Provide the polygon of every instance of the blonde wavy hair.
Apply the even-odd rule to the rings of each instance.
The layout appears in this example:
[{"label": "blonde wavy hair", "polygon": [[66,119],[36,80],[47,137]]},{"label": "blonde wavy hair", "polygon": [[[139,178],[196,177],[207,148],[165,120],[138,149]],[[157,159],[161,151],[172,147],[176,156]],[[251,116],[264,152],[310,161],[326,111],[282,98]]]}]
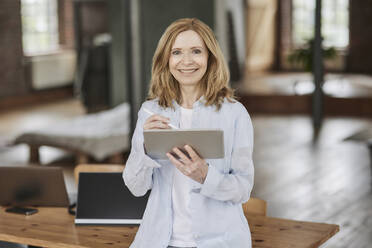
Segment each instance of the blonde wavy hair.
[{"label": "blonde wavy hair", "polygon": [[172,101],[175,100],[180,104],[182,100],[181,90],[179,84],[170,72],[169,65],[169,60],[172,47],[178,34],[185,31],[192,30],[196,32],[203,40],[208,50],[208,60],[207,69],[199,84],[199,93],[204,97],[206,106],[215,105],[219,110],[225,98],[232,103],[235,99],[234,92],[228,85],[230,77],[228,68],[221,50],[212,30],[203,22],[195,18],[183,18],[175,21],[166,29],[159,41],[152,62],[152,73],[151,82],[148,95],[148,100],[150,100],[158,98],[159,105],[165,108],[169,107],[174,108]]}]

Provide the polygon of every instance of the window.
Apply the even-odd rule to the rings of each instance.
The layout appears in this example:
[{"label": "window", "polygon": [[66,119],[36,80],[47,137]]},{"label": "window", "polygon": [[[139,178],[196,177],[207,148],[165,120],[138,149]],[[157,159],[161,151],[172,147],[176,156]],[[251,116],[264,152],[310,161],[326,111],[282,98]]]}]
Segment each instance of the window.
[{"label": "window", "polygon": [[21,0],[22,31],[23,33],[23,48],[25,54],[29,54],[44,53],[52,51],[58,49],[58,39],[59,41],[58,32],[57,0]]},{"label": "window", "polygon": [[[345,49],[349,43],[349,0],[322,0],[322,28],[323,44],[325,47],[329,47],[333,46],[340,49]],[[294,46],[301,46],[314,36],[314,27],[315,23],[314,18],[315,12],[315,1],[305,0],[292,0],[292,4],[293,8],[292,13],[292,39]]]}]

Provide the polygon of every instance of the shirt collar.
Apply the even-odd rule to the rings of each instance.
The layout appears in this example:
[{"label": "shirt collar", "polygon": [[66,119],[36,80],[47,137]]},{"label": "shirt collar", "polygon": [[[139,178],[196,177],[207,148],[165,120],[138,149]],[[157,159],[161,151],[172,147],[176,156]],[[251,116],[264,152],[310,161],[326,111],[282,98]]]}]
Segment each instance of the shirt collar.
[{"label": "shirt collar", "polygon": [[[200,107],[200,106],[204,105],[206,101],[204,96],[201,96],[198,100],[194,102],[193,107],[194,108]],[[177,102],[176,100],[172,100],[172,104],[174,105],[176,109],[180,108],[180,106]]]}]

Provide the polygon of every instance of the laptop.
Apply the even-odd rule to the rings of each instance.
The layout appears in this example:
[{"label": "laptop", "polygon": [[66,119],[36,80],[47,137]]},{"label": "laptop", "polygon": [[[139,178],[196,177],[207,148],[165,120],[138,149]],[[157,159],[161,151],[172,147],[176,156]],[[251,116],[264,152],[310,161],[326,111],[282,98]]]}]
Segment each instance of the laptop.
[{"label": "laptop", "polygon": [[42,206],[65,207],[69,206],[69,200],[61,167],[0,167],[0,205],[7,206]]},{"label": "laptop", "polygon": [[137,225],[140,224],[144,213],[150,192],[148,192],[142,197],[135,197],[125,185],[122,177],[122,173],[118,172],[81,172],[79,176],[78,194],[77,203],[75,222],[76,225],[102,225],[133,224]]}]

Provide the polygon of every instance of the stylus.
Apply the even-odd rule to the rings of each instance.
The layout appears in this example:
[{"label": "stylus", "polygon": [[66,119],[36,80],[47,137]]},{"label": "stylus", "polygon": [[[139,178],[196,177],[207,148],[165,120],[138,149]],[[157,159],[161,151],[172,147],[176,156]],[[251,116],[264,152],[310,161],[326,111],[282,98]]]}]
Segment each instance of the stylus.
[{"label": "stylus", "polygon": [[[147,113],[151,115],[154,115],[154,113],[146,108],[143,108],[143,110]],[[168,125],[174,129],[178,129],[179,128],[174,125],[169,123]]]}]

